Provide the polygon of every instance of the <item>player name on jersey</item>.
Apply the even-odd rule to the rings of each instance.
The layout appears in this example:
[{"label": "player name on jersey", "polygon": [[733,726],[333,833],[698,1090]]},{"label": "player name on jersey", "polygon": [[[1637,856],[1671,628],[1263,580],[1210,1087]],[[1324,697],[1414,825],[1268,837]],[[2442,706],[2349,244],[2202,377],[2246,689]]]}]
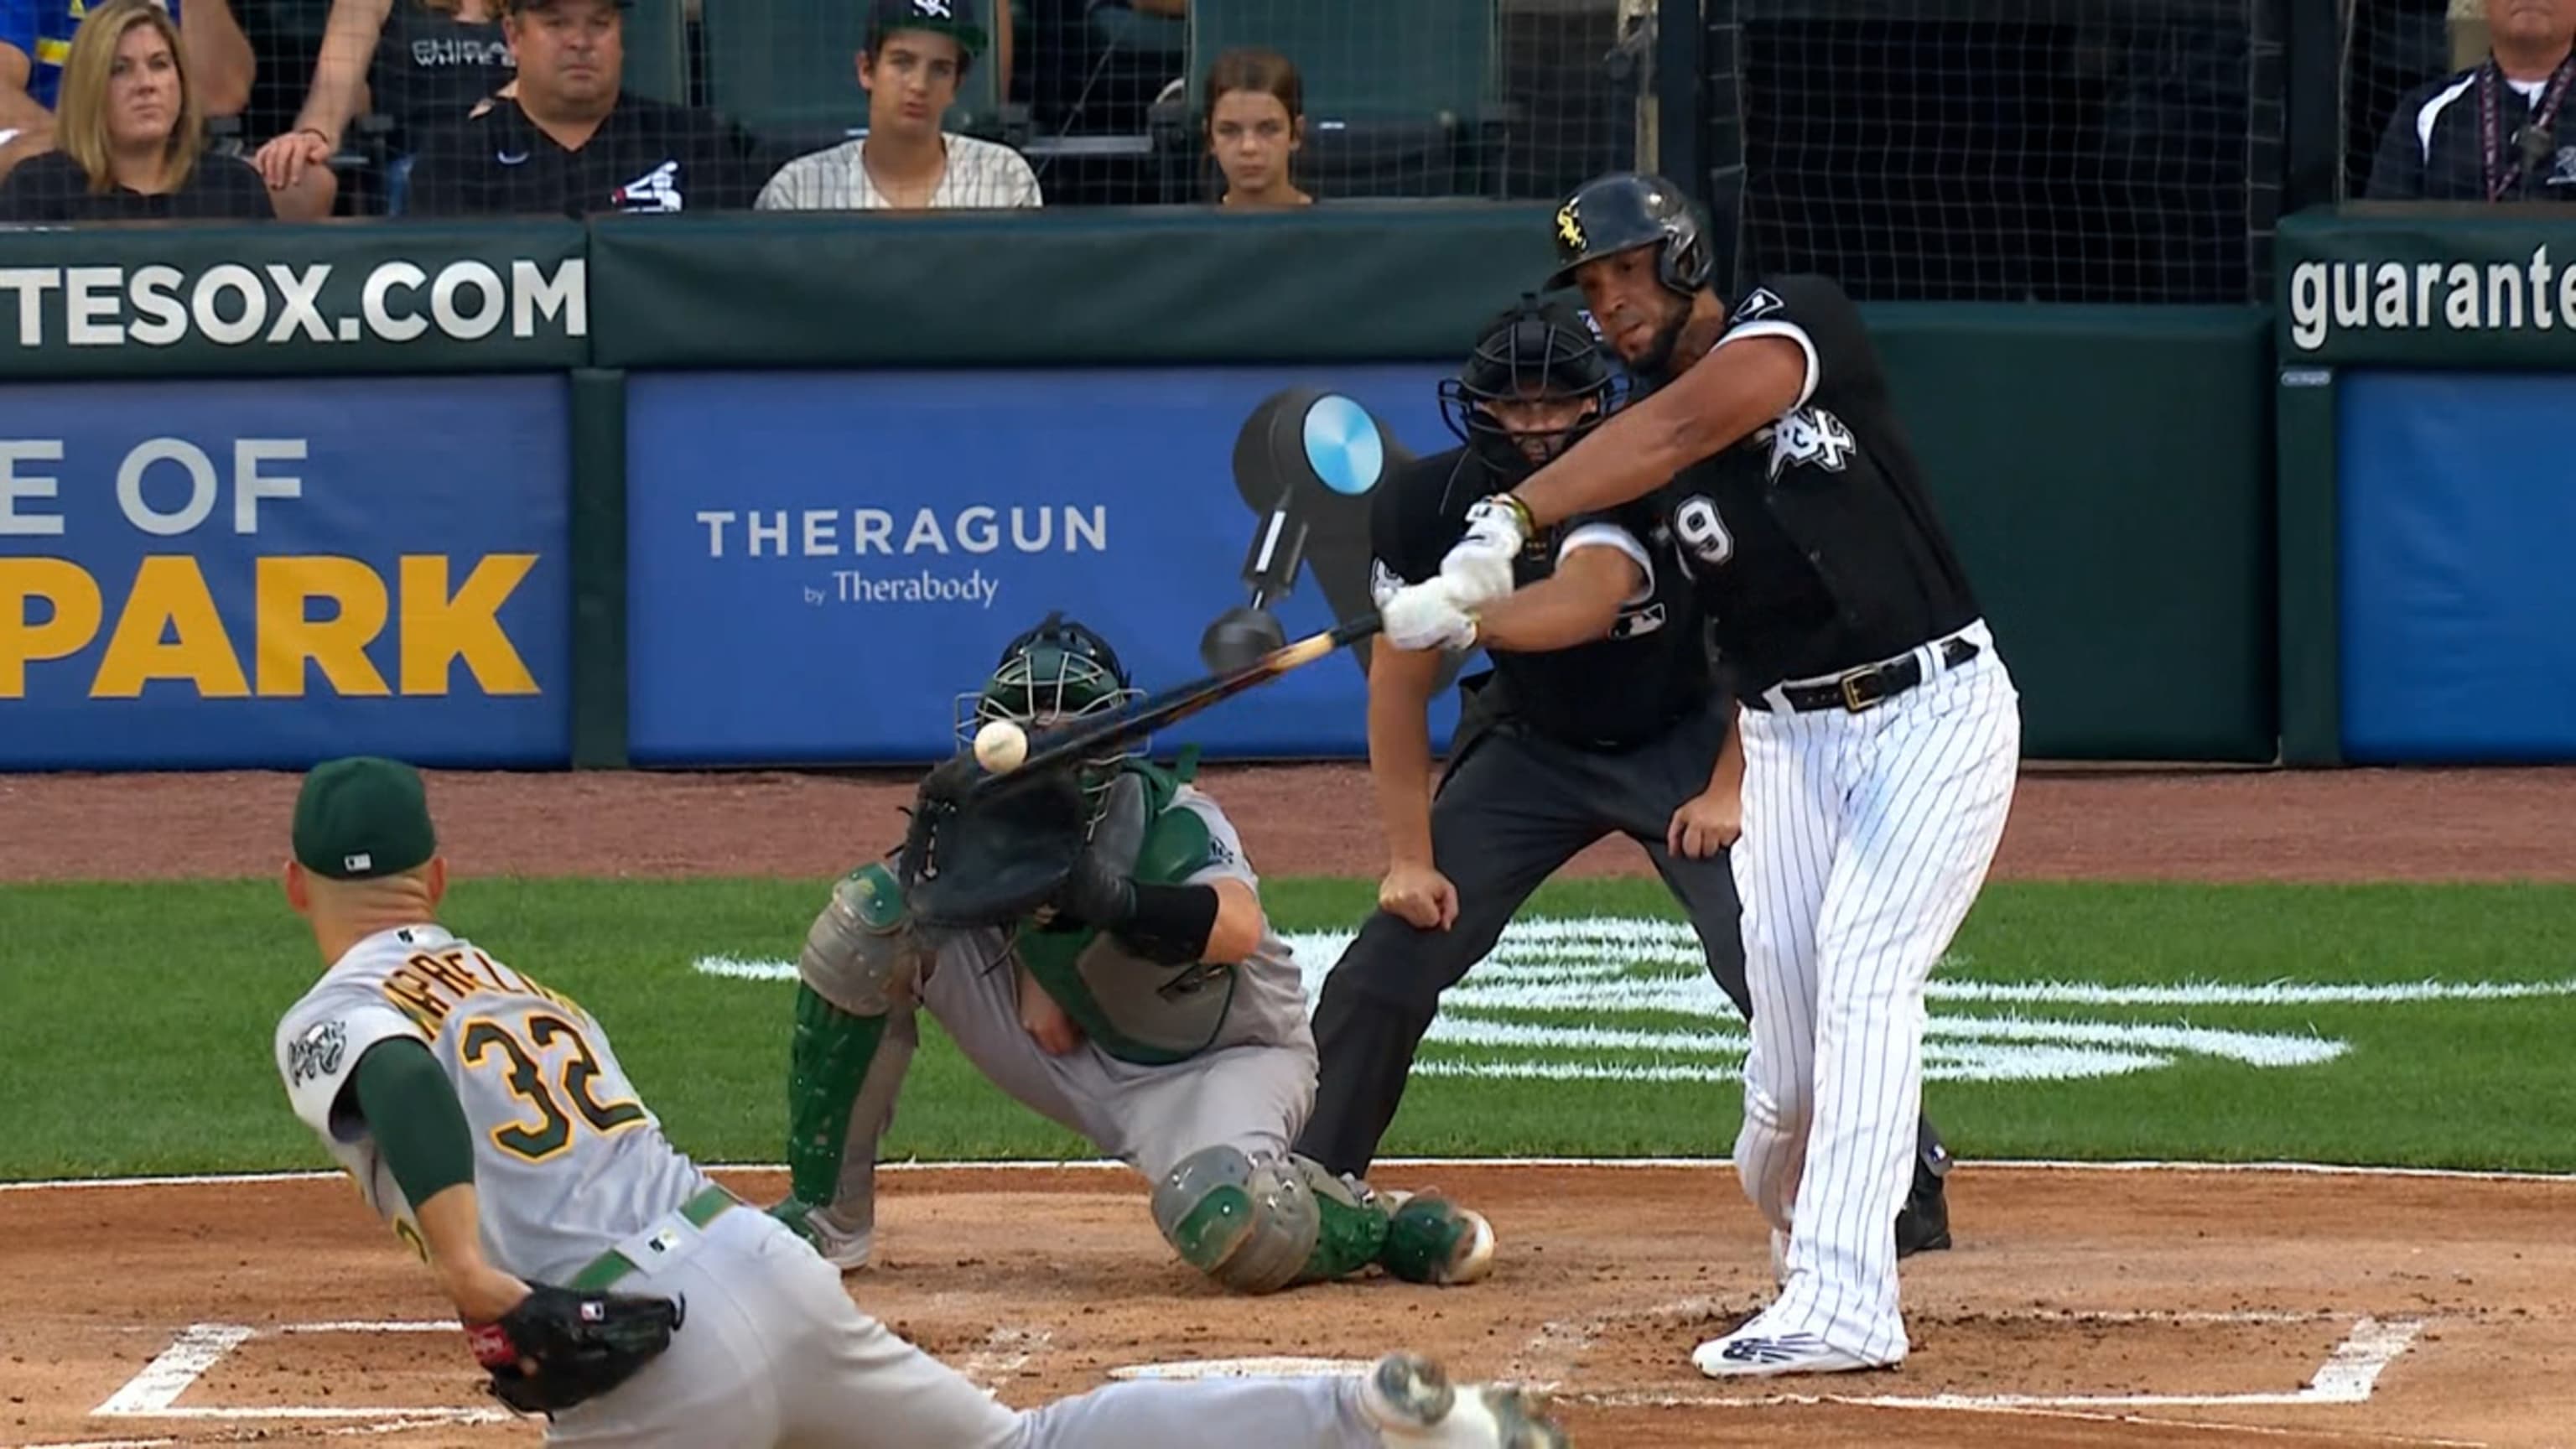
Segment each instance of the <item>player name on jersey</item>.
[{"label": "player name on jersey", "polygon": [[577,1002],[510,967],[494,961],[479,949],[464,946],[414,953],[390,971],[379,987],[386,999],[425,1034],[434,1036],[445,1018],[470,997],[487,992],[530,995],[585,1016]]}]

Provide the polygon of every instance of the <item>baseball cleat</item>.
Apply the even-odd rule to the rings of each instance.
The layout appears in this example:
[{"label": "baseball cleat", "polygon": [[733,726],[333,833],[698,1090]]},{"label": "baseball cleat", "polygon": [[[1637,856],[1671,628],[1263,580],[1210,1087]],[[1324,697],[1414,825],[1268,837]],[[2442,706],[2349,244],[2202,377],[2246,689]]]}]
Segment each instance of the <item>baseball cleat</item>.
[{"label": "baseball cleat", "polygon": [[1918,1252],[1946,1250],[1953,1247],[1943,1178],[1917,1166],[1911,1191],[1895,1222],[1896,1255],[1900,1260]]},{"label": "baseball cleat", "polygon": [[1497,1242],[1489,1221],[1480,1213],[1460,1207],[1433,1190],[1418,1193],[1390,1191],[1380,1194],[1392,1209],[1387,1238],[1378,1260],[1393,1275],[1410,1282],[1459,1287],[1481,1281],[1493,1271]]},{"label": "baseball cleat", "polygon": [[1732,1333],[1701,1343],[1693,1353],[1693,1363],[1709,1378],[1751,1377],[1860,1371],[1892,1367],[1892,1363],[1876,1363],[1826,1343],[1820,1335],[1806,1332],[1776,1333],[1758,1315]]},{"label": "baseball cleat", "polygon": [[1454,1387],[1439,1364],[1423,1355],[1399,1351],[1383,1357],[1361,1385],[1360,1410],[1390,1449],[1566,1449],[1570,1441],[1527,1392],[1503,1385]]},{"label": "baseball cleat", "polygon": [[850,1230],[836,1223],[827,1209],[811,1207],[791,1196],[769,1209],[769,1214],[787,1226],[810,1245],[827,1262],[846,1274],[866,1267],[871,1253],[873,1235],[871,1230]]}]

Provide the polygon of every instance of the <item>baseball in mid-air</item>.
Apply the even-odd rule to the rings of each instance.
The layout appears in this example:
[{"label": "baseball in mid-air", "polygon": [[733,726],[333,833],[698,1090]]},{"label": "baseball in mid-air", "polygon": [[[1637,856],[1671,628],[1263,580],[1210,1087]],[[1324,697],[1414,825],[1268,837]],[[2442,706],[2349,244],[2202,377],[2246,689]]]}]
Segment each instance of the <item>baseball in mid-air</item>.
[{"label": "baseball in mid-air", "polygon": [[1020,725],[1008,720],[994,720],[981,727],[973,740],[973,753],[979,765],[992,774],[1003,774],[1017,769],[1026,759],[1028,744],[1026,733]]}]

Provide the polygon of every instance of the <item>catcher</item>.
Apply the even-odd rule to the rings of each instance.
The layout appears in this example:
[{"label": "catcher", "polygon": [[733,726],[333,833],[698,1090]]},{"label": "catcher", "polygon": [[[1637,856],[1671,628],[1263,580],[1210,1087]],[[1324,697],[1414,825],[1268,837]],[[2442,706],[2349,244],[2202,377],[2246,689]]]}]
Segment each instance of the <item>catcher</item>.
[{"label": "catcher", "polygon": [[[1153,1220],[1181,1258],[1226,1287],[1256,1295],[1378,1268],[1414,1283],[1462,1285],[1489,1273],[1495,1245],[1487,1220],[1434,1194],[1381,1194],[1289,1151],[1315,1096],[1317,1061],[1299,973],[1284,942],[1267,927],[1254,873],[1225,814],[1177,770],[1114,750],[1066,770],[1028,769],[1003,778],[986,798],[960,801],[961,788],[983,772],[963,753],[932,772],[920,789],[899,872],[872,862],[839,881],[803,949],[790,1070],[789,1197],[771,1210],[845,1270],[865,1264],[872,1246],[875,1155],[917,1040],[914,1005],[926,1006],[979,1070],[1017,1099],[1149,1177]],[[1138,696],[1109,644],[1093,631],[1056,613],[1009,643],[981,689],[958,698],[961,738],[998,719],[1033,730],[1120,710]]]},{"label": "catcher", "polygon": [[547,1441],[701,1449],[864,1443],[875,1449],[1176,1449],[1203,1444],[1211,1422],[1249,1449],[1562,1449],[1563,1435],[1518,1390],[1454,1387],[1429,1359],[1391,1353],[1366,1378],[1118,1384],[1025,1413],[1011,1409],[855,1308],[832,1270],[776,1220],[742,1206],[670,1145],[622,1070],[601,1025],[574,1002],[435,923],[447,880],[418,774],[394,761],[358,757],[316,767],[298,795],[285,889],[330,967],[279,1023],[274,1050],[292,1105],[453,1299],[494,1395],[521,1412],[548,1414]]}]

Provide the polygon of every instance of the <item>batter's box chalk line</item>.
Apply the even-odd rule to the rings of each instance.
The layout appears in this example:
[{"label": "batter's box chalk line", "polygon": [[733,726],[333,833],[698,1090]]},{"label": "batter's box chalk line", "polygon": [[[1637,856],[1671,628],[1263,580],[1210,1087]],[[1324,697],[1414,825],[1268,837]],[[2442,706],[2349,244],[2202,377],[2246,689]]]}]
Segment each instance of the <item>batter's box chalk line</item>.
[{"label": "batter's box chalk line", "polygon": [[[1615,1311],[1541,1326],[1514,1361],[1510,1375],[1572,1402],[1598,1406],[1742,1409],[1830,1403],[1897,1410],[2095,1414],[2124,1410],[2352,1405],[2369,1401],[2383,1371],[2417,1339],[2427,1319],[2360,1316],[2304,1386],[2293,1392],[2210,1394],[2057,1395],[1728,1395],[1711,1392],[1583,1391],[1566,1382],[1580,1356],[1606,1329],[1625,1321],[1702,1319],[1723,1310],[1714,1298],[1692,1297],[1641,1310]],[[183,1328],[166,1348],[91,1412],[101,1418],[218,1421],[365,1421],[332,1434],[388,1432],[417,1427],[507,1422],[515,1416],[491,1406],[181,1406],[176,1402],[215,1364],[262,1332],[249,1324],[199,1323]],[[2069,1323],[2270,1324],[2340,1320],[2340,1315],[2287,1312],[2039,1309],[2002,1310],[1979,1317]],[[1267,1377],[1363,1372],[1367,1364],[1352,1360],[1258,1357],[1142,1365],[1113,1370],[1111,1378]],[[1002,1325],[966,1359],[966,1370],[977,1380],[1015,1375],[1053,1340],[1049,1330]],[[282,1325],[274,1335],[455,1332],[455,1321],[329,1321]],[[110,1441],[98,1445],[158,1445],[169,1440]]]},{"label": "batter's box chalk line", "polygon": [[1710,1297],[1692,1297],[1642,1310],[1613,1311],[1578,1320],[1548,1322],[1530,1337],[1508,1372],[1568,1401],[1606,1407],[1762,1408],[1827,1402],[1891,1409],[2008,1412],[2026,1411],[2329,1406],[2368,1402],[2383,1371],[2412,1344],[2427,1324],[2425,1318],[2381,1318],[2309,1312],[2022,1309],[1975,1314],[1980,1319],[2109,1325],[2135,1324],[2208,1325],[2349,1321],[2353,1325],[2303,1387],[2293,1392],[2141,1395],[1741,1395],[1653,1390],[1588,1392],[1567,1383],[1581,1354],[1612,1325],[1643,1320],[1696,1320],[1724,1313],[1728,1304]]},{"label": "batter's box chalk line", "polygon": [[[173,1342],[91,1412],[94,1417],[228,1421],[377,1421],[348,1432],[379,1432],[432,1425],[501,1423],[516,1417],[505,1409],[489,1406],[179,1406],[176,1401],[221,1359],[263,1332],[249,1325],[201,1322],[182,1329]],[[286,1325],[269,1331],[278,1334],[460,1332],[457,1322],[396,1321],[392,1322],[323,1322]]]}]

